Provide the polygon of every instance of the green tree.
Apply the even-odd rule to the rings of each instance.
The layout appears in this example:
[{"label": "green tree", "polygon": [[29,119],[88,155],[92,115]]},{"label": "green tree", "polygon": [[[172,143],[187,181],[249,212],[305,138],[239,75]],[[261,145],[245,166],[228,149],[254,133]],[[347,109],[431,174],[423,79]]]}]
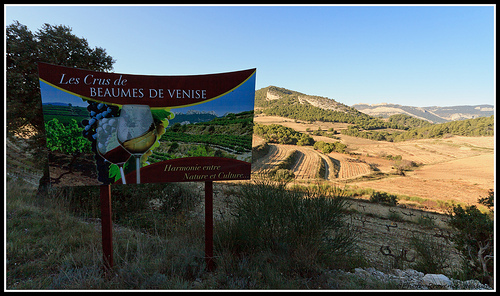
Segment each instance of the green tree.
[{"label": "green tree", "polygon": [[297,145],[301,146],[305,146],[310,145],[308,146],[314,145],[314,139],[309,136],[306,134],[301,134],[297,143]]},{"label": "green tree", "polygon": [[[62,25],[53,26],[45,23],[35,34],[25,26],[16,21],[6,27],[6,39],[7,125],[7,136],[12,137],[16,135],[29,136],[28,143],[31,152],[37,161],[36,165],[44,169],[44,175],[40,181],[39,193],[49,182],[46,154],[46,145],[40,93],[37,63],[42,62],[71,67],[75,67],[98,71],[110,71],[115,61],[108,55],[104,49],[99,47],[91,48],[86,39],[78,37],[72,34],[72,29]],[[28,131],[34,135],[26,133]]]},{"label": "green tree", "polygon": [[455,230],[455,234],[451,237],[457,249],[461,254],[464,260],[464,275],[469,278],[475,278],[487,283],[493,288],[493,278],[494,238],[493,203],[494,190],[490,190],[488,197],[478,200],[489,208],[490,213],[483,213],[474,205],[463,208],[459,205],[454,205],[449,215],[450,219],[448,223]]}]

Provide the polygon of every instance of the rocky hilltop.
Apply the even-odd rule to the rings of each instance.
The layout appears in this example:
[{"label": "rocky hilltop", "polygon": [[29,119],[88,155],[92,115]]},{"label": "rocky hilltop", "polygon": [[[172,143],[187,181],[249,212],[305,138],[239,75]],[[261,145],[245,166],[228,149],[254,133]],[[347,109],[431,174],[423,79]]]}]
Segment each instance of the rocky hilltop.
[{"label": "rocky hilltop", "polygon": [[294,91],[279,87],[273,86],[268,86],[270,87],[263,88],[256,91],[256,107],[262,107],[271,104],[276,103],[276,101],[280,100],[286,103],[286,99],[292,98],[296,98],[300,104],[308,104],[322,109],[343,112],[347,112],[353,109],[348,106],[333,99],[325,97],[312,95],[308,95],[300,92]]}]

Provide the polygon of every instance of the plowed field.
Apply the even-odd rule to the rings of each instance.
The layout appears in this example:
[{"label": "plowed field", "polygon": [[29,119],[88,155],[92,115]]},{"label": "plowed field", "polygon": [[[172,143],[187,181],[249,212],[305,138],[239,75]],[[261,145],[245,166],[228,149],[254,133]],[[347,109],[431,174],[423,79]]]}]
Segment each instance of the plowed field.
[{"label": "plowed field", "polygon": [[[263,172],[271,169],[285,159],[293,150],[297,150],[297,158],[291,169],[294,173],[297,180],[301,180],[316,179],[316,174],[322,161],[325,166],[325,175],[324,179],[329,180],[354,178],[372,173],[369,165],[362,160],[351,157],[345,154],[337,153],[333,152],[327,155],[315,150],[311,147],[305,147],[289,145],[269,144],[270,148],[269,153],[255,162],[252,167],[255,172]],[[334,172],[335,166],[336,162],[337,173]]]},{"label": "plowed field", "polygon": [[297,160],[291,169],[294,173],[297,179],[314,179],[320,164],[321,158],[318,153],[313,150],[306,148],[302,149],[298,149],[298,155]]},{"label": "plowed field", "polygon": [[[460,202],[468,204],[477,204],[478,198],[486,197],[489,190],[494,188],[494,137],[471,137],[455,136],[446,138],[413,140],[396,143],[364,139],[338,134],[340,141],[347,145],[350,154],[332,153],[325,155],[311,147],[306,147],[272,144],[268,154],[260,159],[254,164],[253,168],[259,170],[270,168],[286,156],[286,152],[292,149],[298,150],[300,156],[293,168],[297,180],[316,179],[316,173],[322,160],[326,167],[325,180],[346,182],[351,186],[363,187],[395,194],[399,194],[433,200],[441,200],[445,202]],[[326,130],[330,128],[337,130],[347,128],[347,124],[317,122],[309,123],[278,117],[256,116],[254,122],[262,124],[280,124],[304,133],[308,130],[314,131],[319,129]],[[397,163],[396,158],[405,161],[411,161],[420,165],[412,171],[407,172],[405,177],[390,175],[395,172],[394,167]],[[387,178],[375,180],[363,180],[358,177],[371,175],[375,170],[388,174]],[[339,140],[321,136],[312,136],[317,141],[334,142]]]},{"label": "plowed field", "polygon": [[396,156],[400,155],[404,159],[424,164],[432,164],[444,162],[460,158],[464,158],[482,154],[482,150],[469,145],[464,145],[454,144],[451,140],[441,139],[424,139],[422,140],[415,140],[396,143],[391,143],[383,142],[372,145],[358,145],[356,151],[362,154],[375,155],[381,157],[385,157],[389,155]]},{"label": "plowed field", "polygon": [[292,151],[297,150],[297,155],[296,160],[292,165],[290,169],[293,171],[297,180],[304,180],[315,179],[322,157],[321,157],[319,152],[315,151],[312,147],[306,147],[290,145],[269,144],[269,150],[268,154],[254,162],[252,166],[253,171],[257,173],[269,170],[276,166],[286,158]]},{"label": "plowed field", "polygon": [[372,171],[367,163],[359,159],[348,156],[349,155],[333,152],[328,155],[332,158],[335,159],[339,162],[340,167],[338,175],[338,179],[345,179],[354,178],[365,175],[370,174]]},{"label": "plowed field", "polygon": [[260,172],[269,170],[276,166],[286,158],[288,154],[295,150],[295,146],[285,145],[269,144],[269,152],[263,157],[259,159],[252,164],[252,170],[255,172]]}]

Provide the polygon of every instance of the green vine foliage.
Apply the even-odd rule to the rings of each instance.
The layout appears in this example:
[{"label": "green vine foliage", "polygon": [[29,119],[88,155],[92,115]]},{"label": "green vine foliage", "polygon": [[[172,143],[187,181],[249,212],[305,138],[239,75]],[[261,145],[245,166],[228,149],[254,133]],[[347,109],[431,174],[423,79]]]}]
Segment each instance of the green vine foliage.
[{"label": "green vine foliage", "polygon": [[47,147],[52,151],[59,151],[66,154],[85,153],[91,153],[91,143],[87,139],[83,138],[82,133],[82,128],[79,127],[76,120],[72,119],[69,124],[65,125],[60,122],[55,118],[45,123],[45,126],[47,138]]}]

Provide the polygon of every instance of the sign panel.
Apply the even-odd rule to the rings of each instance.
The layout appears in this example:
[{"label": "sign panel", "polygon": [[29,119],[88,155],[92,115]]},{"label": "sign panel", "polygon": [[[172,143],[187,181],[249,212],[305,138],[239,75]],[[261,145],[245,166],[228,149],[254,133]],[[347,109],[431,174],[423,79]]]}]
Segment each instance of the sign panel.
[{"label": "sign panel", "polygon": [[38,63],[42,102],[47,138],[51,183],[57,186],[198,181],[237,180],[250,178],[250,170],[256,69],[232,72],[202,75],[168,76],[138,75],[98,72]]}]

